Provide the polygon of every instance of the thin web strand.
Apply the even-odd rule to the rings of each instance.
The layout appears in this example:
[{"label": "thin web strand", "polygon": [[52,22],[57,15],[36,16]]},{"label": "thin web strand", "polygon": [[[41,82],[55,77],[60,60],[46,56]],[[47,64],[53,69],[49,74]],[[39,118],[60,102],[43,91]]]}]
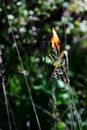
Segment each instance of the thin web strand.
[{"label": "thin web strand", "polygon": [[66,28],[66,20],[64,15],[65,9],[64,4],[65,0],[63,0],[63,18],[64,22],[63,20],[64,24],[64,38],[65,48],[65,50],[67,45],[67,41]]}]

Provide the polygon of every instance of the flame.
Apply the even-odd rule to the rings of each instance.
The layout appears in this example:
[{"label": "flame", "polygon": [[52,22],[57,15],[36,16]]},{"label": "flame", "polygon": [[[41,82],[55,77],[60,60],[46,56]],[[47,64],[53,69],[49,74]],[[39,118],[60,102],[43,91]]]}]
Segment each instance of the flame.
[{"label": "flame", "polygon": [[60,40],[58,36],[54,27],[53,26],[52,31],[53,35],[51,39],[52,47],[52,49],[58,49],[58,51],[59,51],[61,47],[60,44]]}]

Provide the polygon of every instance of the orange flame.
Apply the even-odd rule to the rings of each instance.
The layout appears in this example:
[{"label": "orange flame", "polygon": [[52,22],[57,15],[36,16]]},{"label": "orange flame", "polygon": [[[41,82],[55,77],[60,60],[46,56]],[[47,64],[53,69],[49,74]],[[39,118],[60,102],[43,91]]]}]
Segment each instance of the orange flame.
[{"label": "orange flame", "polygon": [[58,36],[57,35],[55,28],[53,26],[52,31],[53,35],[51,39],[52,47],[52,49],[58,49],[58,51],[59,51],[61,47],[60,44],[60,40]]}]

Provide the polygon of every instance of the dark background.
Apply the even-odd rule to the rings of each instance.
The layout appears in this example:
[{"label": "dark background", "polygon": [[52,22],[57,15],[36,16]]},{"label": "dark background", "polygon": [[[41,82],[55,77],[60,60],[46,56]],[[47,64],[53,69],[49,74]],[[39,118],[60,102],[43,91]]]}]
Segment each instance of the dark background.
[{"label": "dark background", "polygon": [[[5,1],[5,6],[4,8],[3,1],[4,0],[0,0],[0,48],[2,51],[2,67],[0,63],[0,129],[5,130],[9,130],[8,120],[7,115],[5,104],[2,83],[3,76],[5,80],[5,87],[7,94],[10,118],[12,127],[12,130],[16,130],[15,126],[19,130],[38,130],[38,128],[34,112],[32,106],[30,98],[24,77],[21,73],[18,73],[18,70],[22,70],[19,58],[14,43],[10,26],[9,27],[9,22],[11,23],[13,31],[22,60],[24,67],[29,73],[27,77],[32,96],[35,103],[35,105],[40,122],[42,130],[54,130],[54,126],[55,120],[50,117],[46,112],[53,114],[54,112],[54,103],[52,99],[52,94],[51,83],[47,88],[48,81],[50,80],[51,74],[53,70],[53,66],[48,61],[45,65],[43,61],[44,54],[46,51],[45,46],[49,40],[49,37],[52,33],[52,27],[54,26],[61,41],[62,51],[65,47],[65,35],[67,41],[66,46],[69,50],[69,72],[70,82],[77,107],[82,119],[82,124],[83,130],[87,130],[87,102],[86,104],[87,98],[87,4],[86,0],[70,0],[72,1],[67,0],[63,1],[64,0],[46,0],[48,1],[40,0],[9,0]],[[68,107],[67,92],[61,90],[61,85],[57,85],[56,92],[55,97],[56,95],[57,102],[56,100],[58,118],[60,118],[66,108]],[[57,130],[65,130],[64,123],[69,129],[71,122],[69,116],[71,111],[67,111],[62,120],[57,123]],[[8,12],[8,17],[5,13],[5,7]],[[46,64],[46,76],[44,74]],[[14,120],[13,120],[11,112],[14,116]],[[27,123],[31,123],[28,128]],[[47,51],[50,51],[49,47]],[[4,72],[2,76],[2,71]]]}]

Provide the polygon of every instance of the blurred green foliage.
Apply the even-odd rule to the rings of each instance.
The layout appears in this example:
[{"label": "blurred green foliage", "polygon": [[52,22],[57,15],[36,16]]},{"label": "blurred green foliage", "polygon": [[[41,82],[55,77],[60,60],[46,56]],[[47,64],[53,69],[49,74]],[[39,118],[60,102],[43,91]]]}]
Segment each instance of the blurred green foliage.
[{"label": "blurred green foliage", "polygon": [[[3,5],[3,0],[0,3],[0,47],[2,50],[3,68],[6,72],[5,77],[6,75],[6,88],[7,94],[9,101],[10,106],[12,109],[18,130],[28,130],[29,124],[30,123],[30,130],[38,129],[35,117],[26,85],[24,78],[24,76],[20,73],[17,72],[22,70],[20,63],[18,55],[15,48],[10,26],[9,27],[9,22],[11,23],[12,27],[21,56],[22,60],[25,70],[29,72],[29,75],[27,76],[33,99],[35,103],[37,112],[40,120],[42,130],[53,130],[53,124],[54,120],[45,112],[42,110],[46,110],[53,114],[53,102],[52,97],[51,84],[47,87],[48,82],[50,79],[53,68],[48,60],[46,64],[47,68],[46,72],[46,76],[44,76],[44,71],[45,65],[43,61],[44,53],[44,45],[45,37],[52,34],[51,30],[53,26],[55,27],[61,40],[62,51],[65,47],[65,33],[67,42],[66,49],[68,49],[69,55],[69,73],[70,81],[73,93],[76,103],[77,107],[82,118],[82,122],[83,128],[85,130],[87,129],[87,102],[86,104],[87,98],[87,40],[87,0],[77,0],[73,1],[65,0],[63,3],[63,0],[46,0],[48,1],[40,0],[11,0],[13,1],[7,0],[6,3],[6,7],[8,14],[6,17],[5,9]],[[62,114],[67,107],[68,103],[67,97],[68,97],[66,91],[61,91],[64,87],[63,83],[59,82],[56,86],[56,95],[57,99],[56,103],[58,107],[58,117],[61,117]],[[2,85],[0,81],[0,129],[9,130],[7,119],[5,104],[4,99]],[[64,123],[60,120],[57,125],[57,130],[65,130],[65,124],[69,125],[70,121],[69,115],[66,114],[63,118]],[[13,121],[11,123],[14,130],[15,128]]]}]

